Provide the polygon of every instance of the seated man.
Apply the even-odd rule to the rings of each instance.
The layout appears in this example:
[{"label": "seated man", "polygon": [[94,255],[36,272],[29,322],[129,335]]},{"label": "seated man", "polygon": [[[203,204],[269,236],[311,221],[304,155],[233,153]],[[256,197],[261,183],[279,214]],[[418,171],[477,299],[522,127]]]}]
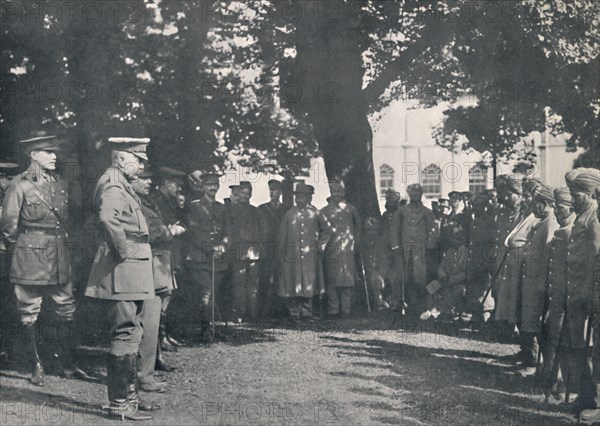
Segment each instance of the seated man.
[{"label": "seated man", "polygon": [[437,276],[437,280],[434,280],[427,285],[427,294],[428,309],[421,314],[420,319],[427,320],[432,317],[436,318],[441,314],[461,313],[463,308],[463,297],[465,292],[466,270],[466,264],[468,252],[464,230],[459,227],[454,227],[452,234],[452,238],[451,242],[445,250],[442,260],[438,268]]}]

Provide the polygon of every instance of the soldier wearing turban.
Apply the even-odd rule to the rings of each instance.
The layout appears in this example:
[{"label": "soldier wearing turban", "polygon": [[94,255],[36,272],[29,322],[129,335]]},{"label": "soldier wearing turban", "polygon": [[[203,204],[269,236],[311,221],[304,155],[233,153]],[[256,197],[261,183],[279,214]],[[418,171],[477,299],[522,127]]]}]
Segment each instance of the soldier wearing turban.
[{"label": "soldier wearing turban", "polygon": [[532,200],[532,211],[538,221],[533,227],[529,242],[524,254],[520,300],[520,316],[519,328],[521,339],[521,346],[524,353],[524,367],[518,372],[523,376],[528,376],[536,373],[536,364],[538,357],[540,334],[542,330],[542,320],[546,303],[546,296],[549,271],[550,243],[559,225],[553,212],[554,200],[553,189],[540,181],[533,189]]},{"label": "soldier wearing turban", "polygon": [[[598,205],[592,195],[600,184],[600,170],[588,168],[578,168],[568,172],[565,177],[567,185],[573,198],[573,207],[577,215],[574,222],[567,248],[567,269],[566,273],[568,294],[567,312],[572,312],[575,316],[569,325],[569,344],[575,348],[585,348],[586,338],[586,324],[592,311],[595,285],[597,280],[597,269],[598,255],[600,251],[600,226],[597,216]],[[589,368],[585,369],[580,386],[579,401],[579,409],[583,411],[582,417],[600,420],[600,365],[594,365],[593,376]],[[599,332],[596,326],[593,331]]]}]

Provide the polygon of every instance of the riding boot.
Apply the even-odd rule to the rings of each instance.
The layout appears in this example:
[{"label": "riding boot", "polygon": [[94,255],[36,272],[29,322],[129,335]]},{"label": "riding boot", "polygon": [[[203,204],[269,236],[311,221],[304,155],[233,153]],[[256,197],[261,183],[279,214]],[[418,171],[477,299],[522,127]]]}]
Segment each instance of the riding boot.
[{"label": "riding boot", "polygon": [[139,385],[137,361],[137,354],[128,355],[128,368],[127,375],[128,373],[127,390],[127,399],[131,405],[135,406],[142,411],[155,411],[160,409],[160,405],[149,403],[140,399],[139,394]]},{"label": "riding boot", "polygon": [[35,323],[27,323],[23,325],[24,334],[28,353],[31,358],[33,366],[31,378],[31,383],[37,386],[44,386],[44,371],[43,366],[41,362],[38,350],[37,345],[35,330]]},{"label": "riding boot", "polygon": [[177,351],[177,348],[173,345],[171,344],[167,338],[166,330],[166,326],[165,322],[161,320],[161,321],[159,325],[159,343],[163,351],[173,352]]},{"label": "riding boot", "polygon": [[161,344],[159,343],[157,348],[155,364],[155,370],[160,371],[168,372],[172,372],[176,371],[176,367],[171,366],[164,360],[162,352]]},{"label": "riding boot", "polygon": [[119,356],[109,355],[107,363],[107,386],[109,402],[108,410],[110,414],[118,417],[122,420],[151,420],[152,416],[145,415],[138,412],[139,399],[137,393],[137,354],[128,354],[123,356]]}]

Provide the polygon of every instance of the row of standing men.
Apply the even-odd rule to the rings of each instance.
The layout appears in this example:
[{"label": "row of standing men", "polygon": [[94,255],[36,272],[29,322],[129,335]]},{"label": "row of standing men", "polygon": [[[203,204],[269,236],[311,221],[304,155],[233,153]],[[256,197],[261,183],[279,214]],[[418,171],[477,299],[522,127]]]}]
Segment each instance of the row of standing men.
[{"label": "row of standing men", "polygon": [[[541,341],[546,377],[556,377],[559,366],[570,387],[579,373],[569,373],[578,362],[565,354],[556,363],[558,342],[586,358],[585,322],[594,300],[594,261],[598,251],[597,204],[591,195],[598,185],[598,171],[577,169],[566,176],[569,189],[552,190],[536,179],[517,180],[510,176],[498,177],[495,190],[466,200],[463,212],[426,209],[421,202],[423,191],[419,184],[408,186],[410,202],[403,205],[395,194],[390,193],[383,218],[367,218],[364,228],[355,208],[345,201],[343,183],[332,181],[330,203],[319,211],[310,204],[314,188],[300,183],[295,190],[296,205],[288,210],[280,204],[281,187],[277,181],[270,182],[271,201],[257,208],[250,205],[251,185],[245,182],[232,189],[232,195],[225,206],[215,200],[220,177],[195,172],[187,176],[170,168],[161,170],[159,189],[151,192],[151,175],[144,171],[146,139],[113,138],[112,165],[97,183],[94,198],[97,251],[84,294],[103,303],[112,321],[108,375],[109,411],[128,417],[144,417],[138,410],[152,410],[158,407],[140,401],[137,392],[138,373],[147,390],[164,388],[153,377],[155,355],[162,345],[177,342],[165,334],[165,316],[170,294],[176,287],[175,272],[184,264],[199,307],[201,328],[208,331],[215,312],[234,321],[256,320],[261,309],[268,317],[277,295],[283,299],[290,317],[313,319],[312,300],[326,289],[329,316],[349,316],[357,267],[363,266],[362,279],[375,306],[409,307],[435,315],[438,305],[484,315],[510,327],[518,326],[525,374],[541,365],[537,347]],[[33,161],[29,169],[12,180],[3,203],[2,228],[6,243],[14,245],[10,278],[15,287],[17,304],[34,363],[32,382],[43,385],[43,369],[36,346],[35,325],[45,293],[53,300],[56,314],[71,337],[75,307],[68,256],[55,255],[66,249],[68,204],[66,184],[54,172],[60,141],[54,136],[40,135],[21,142]],[[79,373],[72,338],[60,346],[64,374]],[[184,179],[192,186],[184,204],[177,205]],[[596,408],[593,396],[580,396],[580,408]],[[578,223],[574,238],[564,237]],[[450,194],[451,203],[457,200],[456,194]]]}]

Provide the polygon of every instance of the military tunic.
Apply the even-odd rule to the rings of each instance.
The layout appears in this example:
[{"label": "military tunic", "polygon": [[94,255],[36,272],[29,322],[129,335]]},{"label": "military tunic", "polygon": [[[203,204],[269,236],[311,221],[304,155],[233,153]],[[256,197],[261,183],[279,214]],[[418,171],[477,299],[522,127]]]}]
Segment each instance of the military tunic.
[{"label": "military tunic", "polygon": [[[169,226],[179,222],[183,223],[183,212],[177,205],[175,201],[161,191],[157,190],[150,193],[149,198],[155,206],[156,206],[162,217],[165,225]],[[182,250],[183,240],[183,236],[175,236],[171,243],[171,253],[173,269],[177,271],[182,267],[183,259]]]},{"label": "military tunic", "polygon": [[567,301],[567,247],[573,225],[576,215],[572,214],[567,220],[566,224],[555,231],[553,238],[550,244],[550,250],[548,264],[548,309],[545,316],[544,324],[546,339],[550,344],[556,347],[559,342],[563,327]]},{"label": "military tunic", "polygon": [[595,283],[597,279],[597,268],[596,263],[600,249],[600,225],[597,218],[597,203],[593,201],[584,212],[578,214],[573,225],[567,248],[567,305],[566,318],[568,326],[568,337],[569,347],[580,348],[585,346],[585,326],[587,318],[592,311],[594,296]]},{"label": "military tunic", "polygon": [[58,176],[54,176],[54,181],[44,181],[42,177],[37,175],[34,168],[30,166],[28,170],[16,176],[9,185],[3,202],[2,215],[2,232],[5,240],[9,243],[15,244],[10,273],[10,279],[13,284],[26,285],[39,285],[44,286],[70,283],[71,279],[70,253],[67,245],[68,195],[67,183]]},{"label": "military tunic", "polygon": [[71,254],[67,243],[68,197],[67,183],[55,174],[50,174],[48,180],[37,174],[33,164],[23,173],[18,175],[10,182],[3,201],[2,216],[2,233],[6,243],[15,245],[10,270],[10,280],[15,286],[14,290],[17,302],[17,307],[23,323],[35,323],[41,310],[43,289],[47,287],[47,294],[54,300],[55,312],[61,320],[72,321],[75,310],[71,272]]},{"label": "military tunic", "polygon": [[541,333],[544,310],[547,304],[547,295],[549,279],[549,262],[551,251],[551,242],[555,232],[559,227],[553,212],[549,212],[547,216],[534,225],[532,235],[524,253],[521,294],[520,321],[520,331],[534,333]]},{"label": "military tunic", "polygon": [[296,297],[311,297],[324,291],[324,285],[319,256],[319,248],[323,249],[327,239],[328,227],[317,209],[311,205],[302,209],[294,205],[284,216],[279,230],[280,268],[278,295],[285,298]]},{"label": "military tunic", "polygon": [[[391,239],[392,247],[399,247],[400,251],[399,255],[403,261],[404,270],[407,270],[409,262],[412,262],[414,284],[418,287],[423,288],[427,285],[427,273],[426,250],[435,245],[438,232],[438,228],[432,211],[421,204],[416,205],[409,203],[399,208],[397,212],[394,214],[391,233]],[[405,275],[404,280],[408,279]]]},{"label": "military tunic", "polygon": [[97,212],[97,221],[99,246],[89,277],[85,295],[94,298],[114,300],[127,300],[132,301],[153,299],[155,294],[152,267],[152,254],[148,238],[148,226],[141,208],[141,202],[123,173],[116,168],[110,167],[100,178],[94,191],[94,205]]}]

